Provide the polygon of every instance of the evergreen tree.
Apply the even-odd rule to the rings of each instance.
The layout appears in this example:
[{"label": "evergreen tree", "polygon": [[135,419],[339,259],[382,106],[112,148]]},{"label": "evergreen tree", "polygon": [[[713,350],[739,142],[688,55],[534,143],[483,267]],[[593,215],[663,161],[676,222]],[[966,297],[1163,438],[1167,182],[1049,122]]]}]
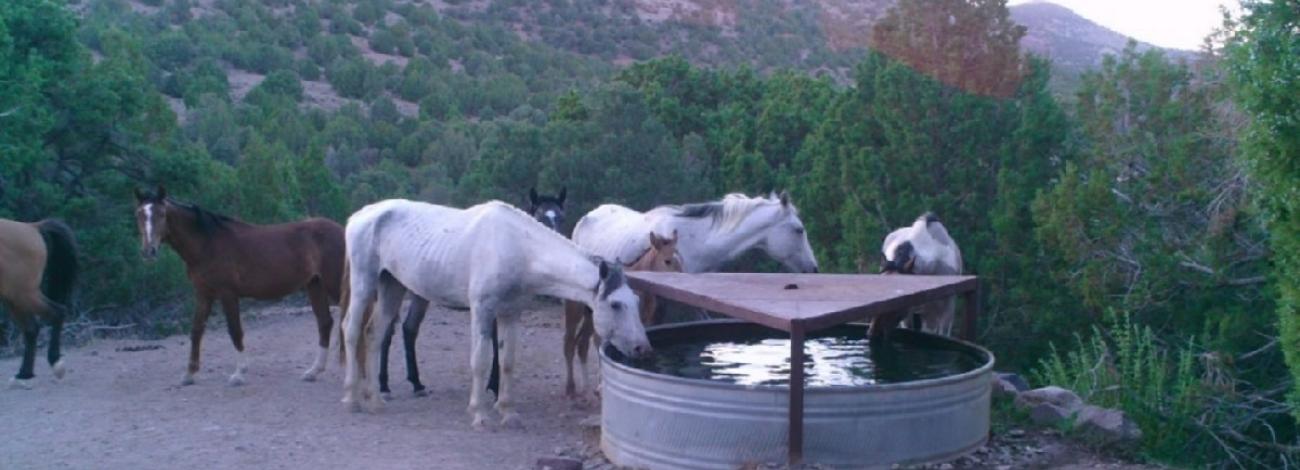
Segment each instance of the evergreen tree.
[{"label": "evergreen tree", "polygon": [[1277,310],[1282,349],[1293,380],[1290,398],[1292,414],[1300,421],[1300,351],[1300,59],[1300,36],[1296,32],[1300,25],[1300,6],[1293,0],[1267,2],[1250,0],[1243,3],[1247,13],[1231,47],[1231,63],[1237,98],[1252,120],[1244,139],[1245,155],[1252,179],[1259,187],[1257,198],[1266,211],[1273,252],[1271,256],[1275,271],[1272,276],[1278,293]]}]

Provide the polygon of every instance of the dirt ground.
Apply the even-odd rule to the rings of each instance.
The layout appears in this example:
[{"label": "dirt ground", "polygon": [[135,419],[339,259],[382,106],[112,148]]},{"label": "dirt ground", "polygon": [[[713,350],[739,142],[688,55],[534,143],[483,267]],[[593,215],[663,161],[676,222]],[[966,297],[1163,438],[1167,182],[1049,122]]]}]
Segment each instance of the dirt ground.
[{"label": "dirt ground", "polygon": [[[593,401],[575,404],[564,397],[561,346],[562,316],[558,305],[538,301],[525,313],[518,382],[523,429],[472,430],[468,413],[468,313],[434,308],[428,315],[419,340],[420,375],[431,393],[426,397],[413,397],[397,345],[391,365],[393,396],[379,414],[349,413],[341,403],[342,371],[333,357],[326,371],[314,384],[298,380],[316,354],[314,320],[305,304],[288,303],[245,309],[245,340],[251,359],[247,385],[233,388],[225,384],[236,360],[222,321],[210,323],[204,343],[203,369],[195,386],[179,386],[188,355],[188,335],[157,340],[101,339],[65,352],[70,374],[56,382],[39,356],[34,390],[0,390],[0,469],[57,468],[345,468],[531,469],[539,457],[561,455],[583,461],[585,468],[610,469],[597,449],[598,430],[582,426],[598,410]],[[1050,432],[1029,431],[994,437],[988,446],[958,461],[924,468],[1073,468],[1147,469],[1093,453]],[[0,374],[8,376],[18,369],[18,358],[0,359]]]},{"label": "dirt ground", "polygon": [[[36,386],[31,390],[0,390],[0,469],[55,468],[388,468],[493,469],[531,468],[538,457],[557,454],[556,448],[577,446],[581,433],[578,423],[595,411],[595,406],[576,407],[563,396],[560,307],[538,302],[525,316],[526,330],[518,367],[519,411],[525,428],[472,431],[468,413],[468,313],[436,309],[428,313],[419,344],[422,378],[431,393],[424,398],[413,397],[396,344],[391,368],[393,397],[379,414],[350,413],[341,405],[342,372],[334,358],[316,383],[302,382],[298,377],[310,364],[316,352],[314,320],[306,307],[258,309],[245,315],[245,340],[251,359],[245,387],[228,387],[226,381],[236,359],[223,322],[210,323],[203,346],[203,368],[194,386],[178,386],[188,357],[189,336],[175,336],[158,341],[100,340],[66,353],[70,373],[60,382],[53,379],[48,366],[38,357]],[[6,378],[18,369],[17,357],[0,361],[0,371]]]}]

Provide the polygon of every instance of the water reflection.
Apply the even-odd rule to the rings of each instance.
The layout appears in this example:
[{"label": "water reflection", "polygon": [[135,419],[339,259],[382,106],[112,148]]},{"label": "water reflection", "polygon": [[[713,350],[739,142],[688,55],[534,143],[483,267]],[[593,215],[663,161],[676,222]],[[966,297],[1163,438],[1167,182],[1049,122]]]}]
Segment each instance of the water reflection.
[{"label": "water reflection", "polygon": [[[840,335],[812,337],[805,342],[805,377],[808,386],[835,387],[893,383],[942,377],[972,370],[979,366],[975,357],[956,350],[928,348],[904,341],[887,341],[873,346],[864,336]],[[734,340],[718,340],[706,339],[668,344],[655,344],[656,354],[650,358],[636,361],[631,365],[645,370],[689,378],[717,380],[743,385],[789,385],[789,338],[759,337]]]}]

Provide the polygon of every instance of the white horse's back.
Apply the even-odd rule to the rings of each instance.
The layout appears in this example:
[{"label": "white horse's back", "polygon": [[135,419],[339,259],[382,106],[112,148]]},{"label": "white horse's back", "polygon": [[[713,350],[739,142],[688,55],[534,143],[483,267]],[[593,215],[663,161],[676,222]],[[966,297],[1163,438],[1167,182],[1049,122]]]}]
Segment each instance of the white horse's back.
[{"label": "white horse's back", "polygon": [[638,259],[649,247],[648,233],[653,229],[653,222],[646,214],[615,204],[604,204],[591,211],[578,221],[574,228],[572,238],[573,242],[595,255],[608,261],[626,263]]}]

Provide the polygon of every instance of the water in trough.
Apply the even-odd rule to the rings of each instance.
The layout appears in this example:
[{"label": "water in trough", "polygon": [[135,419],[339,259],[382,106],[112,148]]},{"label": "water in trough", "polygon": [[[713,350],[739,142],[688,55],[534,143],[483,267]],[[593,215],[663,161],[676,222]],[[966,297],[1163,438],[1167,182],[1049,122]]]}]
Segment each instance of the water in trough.
[{"label": "water in trough", "polygon": [[[805,374],[807,387],[854,387],[932,379],[954,375],[973,370],[981,366],[985,360],[963,349],[909,335],[901,335],[875,345],[867,339],[865,327],[846,325],[811,334],[805,344]],[[787,336],[780,331],[752,328],[740,335],[733,332],[724,335],[714,329],[654,343],[655,354],[647,358],[632,361],[613,353],[614,360],[645,371],[692,379],[704,379],[748,386],[788,386],[790,368],[789,359],[790,344]]]}]

